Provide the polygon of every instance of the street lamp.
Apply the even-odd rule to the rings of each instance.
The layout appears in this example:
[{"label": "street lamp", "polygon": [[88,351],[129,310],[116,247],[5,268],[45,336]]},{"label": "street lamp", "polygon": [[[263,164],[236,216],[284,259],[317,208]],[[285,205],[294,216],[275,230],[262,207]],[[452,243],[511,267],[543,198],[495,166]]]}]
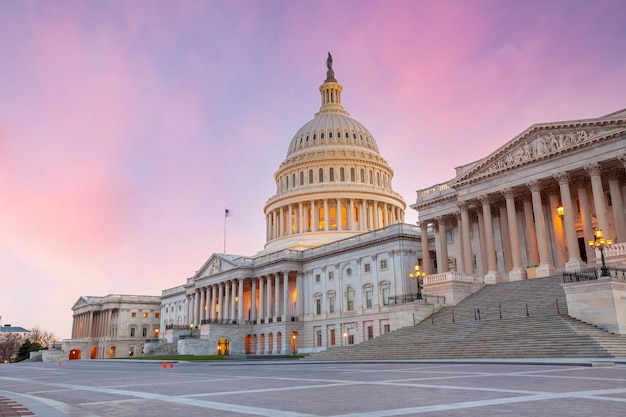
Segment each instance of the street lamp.
[{"label": "street lamp", "polygon": [[425,271],[421,271],[419,266],[421,265],[418,264],[414,265],[414,272],[410,273],[409,276],[411,279],[415,279],[417,282],[417,293],[416,298],[417,300],[421,300],[423,299],[422,294],[422,278],[426,275]]},{"label": "street lamp", "polygon": [[292,335],[292,341],[293,353],[294,358],[296,354],[296,353],[296,334]]},{"label": "street lamp", "polygon": [[609,276],[608,269],[605,262],[604,249],[607,249],[612,246],[614,240],[610,239],[604,239],[602,229],[596,229],[594,233],[594,239],[587,242],[589,246],[599,250],[601,254],[601,276],[604,277]]},{"label": "street lamp", "polygon": [[192,323],[191,322],[189,326],[190,330],[190,338],[193,338],[193,332],[194,324]]},{"label": "street lamp", "polygon": [[347,332],[344,332],[343,334],[344,342],[344,346],[347,346],[347,336],[348,336]]}]

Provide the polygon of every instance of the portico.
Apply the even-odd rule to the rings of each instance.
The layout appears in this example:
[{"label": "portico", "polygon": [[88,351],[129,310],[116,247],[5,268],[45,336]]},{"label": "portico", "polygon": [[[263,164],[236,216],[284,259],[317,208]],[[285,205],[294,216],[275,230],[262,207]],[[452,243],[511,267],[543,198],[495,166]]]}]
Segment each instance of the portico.
[{"label": "portico", "polygon": [[[586,245],[595,228],[602,229],[617,242],[626,242],[626,223],[624,209],[626,158],[626,110],[599,118],[534,125],[485,158],[457,169],[457,176],[452,180],[417,192],[417,201],[412,207],[419,211],[420,225],[436,234],[437,272],[445,272],[451,267],[460,272],[484,275],[486,283],[547,276],[561,270],[572,271],[580,269],[585,263],[595,262],[595,255]],[[556,210],[562,206],[562,215]]]}]

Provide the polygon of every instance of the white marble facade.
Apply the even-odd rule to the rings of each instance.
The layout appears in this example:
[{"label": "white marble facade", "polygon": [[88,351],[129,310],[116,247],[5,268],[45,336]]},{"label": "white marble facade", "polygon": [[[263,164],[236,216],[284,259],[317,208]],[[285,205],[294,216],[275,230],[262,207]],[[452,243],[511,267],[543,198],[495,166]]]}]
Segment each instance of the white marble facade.
[{"label": "white marble facade", "polygon": [[[587,246],[595,229],[602,229],[605,237],[612,237],[616,243],[626,242],[626,219],[624,210],[626,154],[626,109],[602,117],[562,122],[535,124],[483,159],[456,169],[456,175],[452,180],[418,191],[416,203],[410,206],[419,212],[419,224],[426,234],[431,230],[435,237],[435,252],[426,252],[427,269],[431,272],[436,264],[439,272],[450,270],[482,275],[487,283],[547,276],[564,270],[574,271],[596,261],[596,253]],[[563,207],[563,215],[557,212],[558,207]]]}]

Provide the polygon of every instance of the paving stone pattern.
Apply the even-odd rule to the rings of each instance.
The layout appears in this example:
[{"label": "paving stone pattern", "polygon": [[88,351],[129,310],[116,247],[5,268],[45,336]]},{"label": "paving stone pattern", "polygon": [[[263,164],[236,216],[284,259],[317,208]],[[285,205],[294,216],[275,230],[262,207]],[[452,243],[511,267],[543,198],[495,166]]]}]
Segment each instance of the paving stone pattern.
[{"label": "paving stone pattern", "polygon": [[626,413],[626,361],[596,362],[607,366],[589,366],[594,360],[516,360],[496,362],[462,361],[436,362],[432,361],[312,362],[271,361],[245,362],[176,362],[173,367],[163,368],[160,362],[140,361],[73,361],[61,364],[31,363],[0,365],[0,396],[22,404],[30,414],[4,414],[0,408],[0,415],[37,415],[41,417],[176,417],[215,416],[224,417],[247,416],[292,417],[481,416],[531,416],[535,417],[586,416],[623,417]]}]

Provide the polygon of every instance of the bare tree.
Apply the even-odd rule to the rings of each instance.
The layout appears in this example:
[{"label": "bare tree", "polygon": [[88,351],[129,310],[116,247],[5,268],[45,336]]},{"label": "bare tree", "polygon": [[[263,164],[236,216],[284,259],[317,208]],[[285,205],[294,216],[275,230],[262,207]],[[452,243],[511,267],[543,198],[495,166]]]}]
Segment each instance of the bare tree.
[{"label": "bare tree", "polygon": [[13,360],[19,349],[25,339],[21,334],[17,333],[2,333],[0,336],[0,362],[9,362]]},{"label": "bare tree", "polygon": [[38,343],[43,347],[46,348],[50,346],[50,343],[54,337],[53,333],[40,329],[37,325],[37,327],[32,328],[30,332],[27,337],[31,342]]}]

